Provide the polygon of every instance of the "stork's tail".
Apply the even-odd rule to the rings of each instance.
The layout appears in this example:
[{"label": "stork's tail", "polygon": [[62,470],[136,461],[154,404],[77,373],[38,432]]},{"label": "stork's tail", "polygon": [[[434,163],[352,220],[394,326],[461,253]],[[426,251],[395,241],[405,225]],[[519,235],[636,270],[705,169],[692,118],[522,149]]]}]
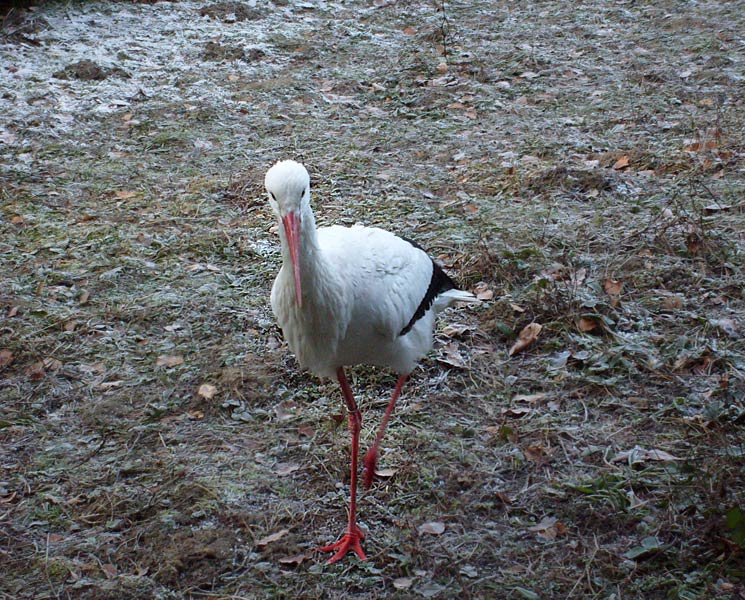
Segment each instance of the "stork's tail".
[{"label": "stork's tail", "polygon": [[471,293],[466,291],[455,289],[451,289],[439,294],[435,299],[434,304],[436,312],[440,311],[456,302],[479,303],[479,299]]}]

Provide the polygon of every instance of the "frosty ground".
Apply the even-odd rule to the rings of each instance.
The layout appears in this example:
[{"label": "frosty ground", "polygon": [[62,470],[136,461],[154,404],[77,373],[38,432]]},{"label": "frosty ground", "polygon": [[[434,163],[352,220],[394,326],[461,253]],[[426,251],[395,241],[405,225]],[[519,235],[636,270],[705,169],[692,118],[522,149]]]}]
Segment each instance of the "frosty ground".
[{"label": "frosty ground", "polygon": [[[0,51],[0,598],[632,598],[665,599],[745,598],[745,313],[743,263],[745,252],[745,12],[739,2],[277,2],[272,3],[146,2],[48,2],[4,12]],[[267,295],[279,265],[278,241],[262,188],[263,172],[280,157],[302,160],[311,172],[318,223],[379,225],[418,241],[484,303],[450,310],[438,328],[436,348],[412,377],[383,445],[380,478],[359,502],[368,563],[351,558],[330,567],[315,547],[335,540],[344,529],[349,441],[337,385],[300,372],[273,322]],[[368,447],[396,377],[392,373],[359,367],[351,372],[364,413],[363,448]],[[521,331],[532,322],[543,328],[525,349],[508,355]]]}]

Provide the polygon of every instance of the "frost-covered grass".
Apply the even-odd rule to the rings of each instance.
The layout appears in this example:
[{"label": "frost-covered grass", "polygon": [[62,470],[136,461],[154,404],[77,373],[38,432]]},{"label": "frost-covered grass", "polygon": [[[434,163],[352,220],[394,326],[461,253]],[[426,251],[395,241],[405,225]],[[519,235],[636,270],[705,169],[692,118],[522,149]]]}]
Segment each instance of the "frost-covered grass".
[{"label": "frost-covered grass", "polygon": [[[202,2],[49,2],[5,16],[0,45],[0,598],[336,598],[739,598],[745,591],[745,370],[743,98],[745,19],[735,3],[290,2],[226,6]],[[318,223],[378,224],[420,241],[468,288],[495,294],[481,308],[452,310],[440,328],[436,349],[412,378],[386,436],[380,466],[389,472],[359,502],[369,561],[328,566],[314,548],[342,533],[348,481],[348,437],[336,384],[299,372],[274,323],[266,298],[278,266],[277,240],[262,192],[263,173],[274,159],[302,159],[312,174]],[[364,447],[368,445],[393,386],[394,374],[358,367],[351,375],[364,411]],[[537,340],[523,352],[507,356],[520,330],[533,321],[544,326]],[[99,65],[103,79],[75,79],[83,59]]]}]

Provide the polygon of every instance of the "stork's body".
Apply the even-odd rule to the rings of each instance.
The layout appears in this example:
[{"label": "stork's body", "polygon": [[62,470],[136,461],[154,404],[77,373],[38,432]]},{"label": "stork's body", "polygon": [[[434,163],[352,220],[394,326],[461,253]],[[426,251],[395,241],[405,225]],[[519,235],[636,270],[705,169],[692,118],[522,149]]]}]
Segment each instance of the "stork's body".
[{"label": "stork's body", "polygon": [[448,276],[415,244],[381,229],[355,226],[350,228],[336,226],[317,229],[309,201],[309,178],[305,167],[291,160],[277,163],[268,171],[265,182],[272,206],[280,221],[283,264],[272,289],[271,305],[289,346],[302,366],[320,376],[336,376],[339,380],[347,407],[352,435],[352,463],[349,526],[341,541],[320,550],[338,550],[329,562],[340,560],[350,548],[365,559],[360,543],[363,536],[356,524],[356,497],[357,465],[361,417],[344,372],[345,365],[368,364],[394,369],[400,376],[375,442],[365,458],[365,486],[372,482],[381,438],[407,376],[431,346],[436,312],[457,300],[474,301],[473,295],[459,290]]}]

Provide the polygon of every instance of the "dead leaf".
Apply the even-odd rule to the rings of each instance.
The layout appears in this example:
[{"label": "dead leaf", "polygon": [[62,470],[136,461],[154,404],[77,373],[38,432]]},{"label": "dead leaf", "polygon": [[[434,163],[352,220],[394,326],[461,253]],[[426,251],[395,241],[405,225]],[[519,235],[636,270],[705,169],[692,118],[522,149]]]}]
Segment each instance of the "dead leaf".
[{"label": "dead leaf", "polygon": [[294,472],[300,470],[300,465],[292,463],[278,463],[275,467],[274,472],[277,476],[281,477],[289,475]]},{"label": "dead leaf", "polygon": [[289,529],[283,529],[279,531],[262,538],[254,544],[258,547],[262,547],[267,545],[273,542],[277,541],[289,533]]},{"label": "dead leaf", "polygon": [[518,335],[518,339],[509,350],[508,355],[511,356],[525,349],[533,343],[538,337],[543,326],[538,323],[534,322],[524,327]]},{"label": "dead leaf", "polygon": [[735,321],[729,318],[722,318],[720,319],[716,319],[711,321],[712,326],[713,325],[730,337],[734,338],[738,337],[737,327]]},{"label": "dead leaf", "polygon": [[79,304],[83,305],[87,304],[88,301],[90,297],[90,293],[88,291],[84,290],[80,296],[78,300]]},{"label": "dead leaf", "polygon": [[414,578],[410,577],[399,577],[401,578],[394,579],[392,583],[395,589],[409,589],[414,582]]},{"label": "dead leaf", "polygon": [[675,294],[663,297],[662,303],[663,307],[669,310],[677,310],[682,308],[683,306],[684,297],[680,295]]},{"label": "dead leaf", "polygon": [[611,460],[611,462],[627,462],[630,464],[636,464],[648,461],[663,462],[670,462],[682,460],[665,451],[657,449],[647,450],[636,445],[633,449],[619,452]]},{"label": "dead leaf", "polygon": [[375,471],[375,475],[379,477],[385,478],[389,478],[393,476],[397,471],[397,469],[391,468],[383,468],[381,469],[376,469]]},{"label": "dead leaf", "polygon": [[442,347],[438,353],[437,361],[443,363],[459,368],[466,368],[466,363],[459,351],[459,345],[455,342],[450,342]]},{"label": "dead leaf", "polygon": [[416,30],[415,28],[411,26],[407,26],[407,27],[403,29],[403,33],[410,36],[416,34]]},{"label": "dead leaf", "polygon": [[118,199],[128,199],[136,196],[138,192],[130,191],[119,190],[115,192],[115,197]]},{"label": "dead leaf", "polygon": [[44,370],[54,372],[59,371],[62,367],[62,362],[57,359],[50,357],[46,357],[48,358],[43,359],[42,363]]},{"label": "dead leaf", "polygon": [[279,559],[279,564],[294,565],[299,565],[310,557],[304,553],[300,553],[291,556],[287,556]]},{"label": "dead leaf", "polygon": [[482,282],[474,286],[473,292],[479,300],[487,301],[493,299],[495,293],[490,289],[489,289],[486,283]]},{"label": "dead leaf", "polygon": [[537,524],[527,528],[528,531],[535,532],[545,531],[547,529],[552,527],[557,523],[557,519],[553,517],[545,517]]},{"label": "dead leaf", "polygon": [[520,418],[529,414],[532,409],[525,407],[516,407],[514,408],[505,408],[501,409],[501,414],[508,417]]},{"label": "dead leaf", "polygon": [[537,393],[535,394],[526,395],[522,394],[519,394],[513,397],[513,402],[525,402],[530,404],[534,404],[540,402],[546,398],[547,394],[543,393]]},{"label": "dead leaf", "polygon": [[11,318],[17,315],[19,310],[20,310],[20,306],[16,305],[9,308],[6,316],[7,318]]},{"label": "dead leaf", "polygon": [[628,168],[630,164],[629,157],[624,155],[615,162],[612,167],[615,170],[622,170]]},{"label": "dead leaf", "polygon": [[545,465],[548,461],[548,455],[543,446],[539,444],[526,446],[524,450],[525,455],[529,460],[537,465]]},{"label": "dead leaf", "polygon": [[717,212],[721,212],[728,211],[732,209],[732,205],[712,204],[704,207],[704,211],[708,214],[712,214]]},{"label": "dead leaf", "polygon": [[167,368],[171,368],[184,363],[184,359],[182,356],[170,355],[162,355],[157,357],[156,362],[156,366],[163,366]]},{"label": "dead leaf", "polygon": [[0,350],[0,368],[4,368],[10,365],[14,361],[14,356],[12,352],[8,349]]},{"label": "dead leaf", "polygon": [[440,535],[445,531],[445,527],[444,523],[440,522],[428,522],[421,525],[417,528],[418,534],[423,534]]},{"label": "dead leaf", "polygon": [[114,564],[109,563],[101,564],[101,568],[105,574],[108,579],[112,579],[116,577],[118,573],[117,574],[117,569]]},{"label": "dead leaf", "polygon": [[37,380],[41,379],[45,376],[45,372],[43,362],[36,362],[31,365],[27,368],[25,372],[29,379],[33,380]]},{"label": "dead leaf", "polygon": [[74,331],[78,324],[78,322],[74,320],[73,320],[66,322],[63,328],[63,330],[67,332],[71,332]]},{"label": "dead leaf", "polygon": [[623,287],[623,281],[617,280],[611,278],[607,278],[604,282],[604,289],[606,293],[607,293],[611,300],[611,306],[616,307],[620,301],[620,297],[619,297]]},{"label": "dead leaf", "polygon": [[113,381],[103,382],[97,385],[97,389],[104,391],[122,386],[124,382],[121,380],[115,380]]},{"label": "dead leaf", "polygon": [[697,232],[693,231],[686,234],[686,244],[689,254],[694,255],[694,256],[699,254],[703,245],[703,241],[700,235]]},{"label": "dead leaf", "polygon": [[526,312],[524,311],[526,310],[522,307],[513,303],[510,303],[510,307],[511,307],[513,311],[520,313]]},{"label": "dead leaf", "polygon": [[217,388],[214,385],[205,383],[200,386],[197,392],[198,395],[208,400],[213,398],[217,392]]},{"label": "dead leaf", "polygon": [[460,335],[464,333],[473,329],[471,326],[463,324],[451,324],[442,329],[442,334],[450,338]]},{"label": "dead leaf", "polygon": [[310,438],[313,438],[315,434],[314,428],[309,425],[302,425],[297,428],[298,435],[303,436]]},{"label": "dead leaf", "polygon": [[192,420],[203,420],[205,415],[203,411],[195,409],[194,409],[187,411],[187,413],[188,417]]},{"label": "dead leaf", "polygon": [[577,321],[577,326],[580,332],[589,332],[597,330],[600,326],[599,320],[591,317],[582,317]]}]

